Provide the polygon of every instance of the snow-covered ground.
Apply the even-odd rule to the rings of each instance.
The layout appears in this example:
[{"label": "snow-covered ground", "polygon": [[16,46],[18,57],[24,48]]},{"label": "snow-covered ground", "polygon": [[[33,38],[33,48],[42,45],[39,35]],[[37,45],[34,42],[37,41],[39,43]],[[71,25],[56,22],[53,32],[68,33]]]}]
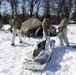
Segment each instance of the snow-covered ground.
[{"label": "snow-covered ground", "polygon": [[[25,56],[26,58],[27,53],[30,53],[28,52],[32,50],[30,49],[33,49],[35,42],[38,41],[43,40],[40,38],[22,38],[24,42],[23,46],[20,46],[19,43],[18,37],[16,37],[16,41],[15,42],[16,46],[12,47],[14,46],[11,46],[11,43],[12,35],[7,29],[10,27],[6,28],[8,26],[6,26],[4,31],[0,31],[0,75],[40,75],[40,72],[34,72],[27,70],[23,70],[22,67],[22,63]],[[59,46],[59,40],[55,38],[57,37],[51,37],[51,39],[55,39],[56,40],[55,47],[53,50],[53,54],[52,59],[47,66],[45,70],[42,75],[76,75],[76,48],[69,47],[63,46]],[[68,37],[70,44],[71,45],[72,45],[76,46],[76,25],[74,24],[70,24],[68,27]]]}]

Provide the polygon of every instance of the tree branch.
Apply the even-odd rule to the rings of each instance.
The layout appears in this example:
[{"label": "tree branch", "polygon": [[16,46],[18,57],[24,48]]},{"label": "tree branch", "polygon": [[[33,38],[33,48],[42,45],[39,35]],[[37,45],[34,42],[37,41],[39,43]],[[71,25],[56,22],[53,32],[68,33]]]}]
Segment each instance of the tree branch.
[{"label": "tree branch", "polygon": [[28,0],[29,2],[30,4],[31,2],[32,1]]},{"label": "tree branch", "polygon": [[32,5],[34,6],[39,0],[35,0],[34,4]]}]

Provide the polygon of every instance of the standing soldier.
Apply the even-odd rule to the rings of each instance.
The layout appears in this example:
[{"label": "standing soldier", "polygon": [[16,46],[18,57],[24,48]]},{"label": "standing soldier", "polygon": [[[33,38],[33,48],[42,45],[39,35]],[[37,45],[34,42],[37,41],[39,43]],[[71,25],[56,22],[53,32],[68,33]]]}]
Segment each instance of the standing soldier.
[{"label": "standing soldier", "polygon": [[61,20],[60,25],[58,29],[60,31],[59,35],[60,45],[63,45],[63,40],[68,47],[69,45],[69,44],[67,36],[67,31],[68,19],[65,15],[65,13],[61,13],[60,16]]},{"label": "standing soldier", "polygon": [[12,46],[16,44],[14,44],[15,42],[15,36],[18,35],[20,43],[22,43],[22,42],[21,30],[20,29],[22,24],[20,20],[19,19],[18,17],[17,19],[17,15],[13,15],[13,18],[10,24],[11,24],[11,26],[10,30],[12,31],[12,27],[13,29],[13,33],[12,42],[11,46],[12,44]]},{"label": "standing soldier", "polygon": [[47,17],[45,17],[42,24],[43,32],[43,39],[46,39],[49,35],[50,37],[50,15],[47,15]]}]

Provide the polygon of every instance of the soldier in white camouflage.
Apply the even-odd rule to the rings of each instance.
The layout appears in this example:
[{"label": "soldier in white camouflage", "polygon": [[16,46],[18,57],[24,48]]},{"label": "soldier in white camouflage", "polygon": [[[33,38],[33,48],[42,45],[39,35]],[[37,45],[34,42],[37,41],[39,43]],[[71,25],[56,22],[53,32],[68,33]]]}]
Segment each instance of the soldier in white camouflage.
[{"label": "soldier in white camouflage", "polygon": [[60,16],[61,20],[60,25],[58,29],[60,31],[59,35],[60,45],[63,45],[63,40],[67,46],[69,46],[69,42],[67,36],[67,31],[68,19],[65,15],[65,13],[61,13]]},{"label": "soldier in white camouflage", "polygon": [[11,45],[15,45],[15,38],[17,34],[19,38],[19,42],[22,43],[22,37],[20,27],[21,29],[22,23],[17,16],[18,15],[13,15],[13,18],[10,24],[11,26],[10,30],[12,31],[13,28],[13,32],[12,43]]},{"label": "soldier in white camouflage", "polygon": [[45,17],[42,24],[43,32],[43,39],[46,39],[49,35],[50,37],[50,15],[47,15],[47,17]]}]

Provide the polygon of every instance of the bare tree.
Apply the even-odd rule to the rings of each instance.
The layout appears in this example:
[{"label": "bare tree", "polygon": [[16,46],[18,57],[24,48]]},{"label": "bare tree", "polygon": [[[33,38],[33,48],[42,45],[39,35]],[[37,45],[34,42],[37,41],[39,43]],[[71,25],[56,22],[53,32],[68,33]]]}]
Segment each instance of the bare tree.
[{"label": "bare tree", "polygon": [[25,9],[23,5],[22,7],[23,17],[23,21],[25,21]]},{"label": "bare tree", "polygon": [[8,0],[6,1],[10,2],[11,7],[12,11],[12,14],[17,14],[17,11],[19,0]]},{"label": "bare tree", "polygon": [[12,14],[14,14],[14,4],[13,0],[9,0],[12,10]]},{"label": "bare tree", "polygon": [[74,24],[75,22],[76,24],[76,0],[74,0],[75,9],[73,13]]},{"label": "bare tree", "polygon": [[1,4],[3,1],[4,0],[0,0],[0,30],[2,27],[2,22],[1,11]]},{"label": "bare tree", "polygon": [[76,11],[76,0],[74,0],[75,9]]},{"label": "bare tree", "polygon": [[45,18],[47,15],[50,15],[50,1],[52,0],[41,0],[42,2],[41,6],[39,7],[43,7],[44,14]]},{"label": "bare tree", "polygon": [[45,16],[50,15],[50,5],[49,4],[50,0],[46,0],[46,12],[45,10],[46,14]]},{"label": "bare tree", "polygon": [[[59,17],[59,15],[61,12],[65,12],[67,16],[68,15],[69,16],[70,15],[73,4],[72,5],[72,0],[53,0],[55,1],[51,1],[52,6],[51,4],[52,11],[53,10],[58,13],[57,14]],[[55,6],[54,7],[54,5],[55,5]]]},{"label": "bare tree", "polygon": [[4,0],[0,0],[0,17],[1,15],[1,4],[3,1]]},{"label": "bare tree", "polygon": [[37,0],[28,0],[28,1],[30,5],[30,17],[34,16],[33,15],[33,11],[35,4],[39,1]]},{"label": "bare tree", "polygon": [[14,14],[17,14],[17,9],[19,1],[17,0],[12,0],[13,6]]},{"label": "bare tree", "polygon": [[62,7],[62,11],[65,12],[66,16],[69,17],[71,11],[72,5],[72,0],[61,0]]},{"label": "bare tree", "polygon": [[43,5],[42,6],[43,1],[42,0],[38,0],[37,4],[35,5],[37,6],[36,11],[36,16],[38,19],[39,15],[39,10]]},{"label": "bare tree", "polygon": [[22,0],[23,2],[22,1],[22,5],[23,17],[23,21],[27,20],[26,19],[26,1],[28,0]]}]

